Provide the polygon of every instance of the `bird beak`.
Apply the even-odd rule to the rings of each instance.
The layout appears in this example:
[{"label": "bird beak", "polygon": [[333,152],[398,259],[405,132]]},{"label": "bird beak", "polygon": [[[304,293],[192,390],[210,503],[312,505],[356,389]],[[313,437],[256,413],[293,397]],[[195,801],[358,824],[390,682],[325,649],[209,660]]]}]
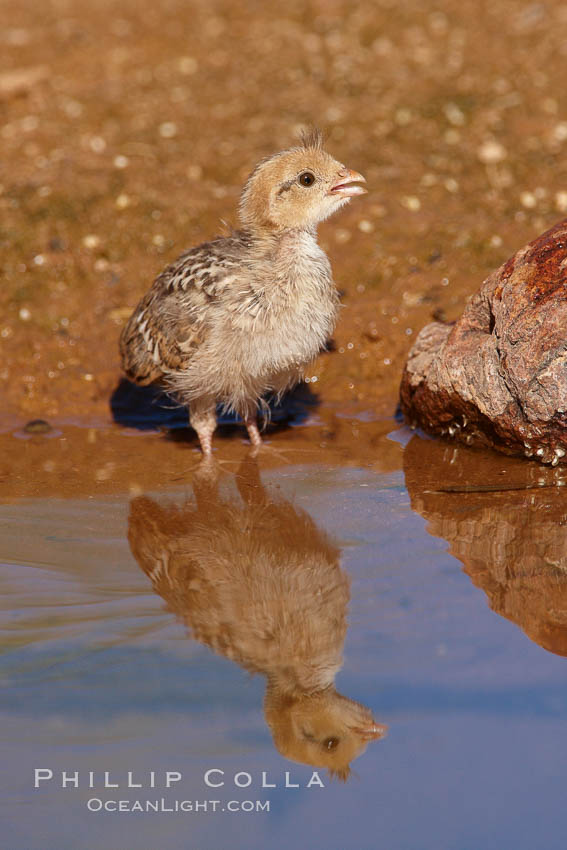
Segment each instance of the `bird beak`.
[{"label": "bird beak", "polygon": [[354,730],[364,741],[378,740],[386,736],[388,728],[386,725],[374,722],[371,726],[364,728],[358,728]]},{"label": "bird beak", "polygon": [[339,173],[340,180],[331,187],[328,194],[333,195],[337,195],[341,197],[348,197],[368,193],[364,187],[357,185],[352,185],[360,182],[365,183],[366,181],[363,175],[355,171],[346,168]]}]

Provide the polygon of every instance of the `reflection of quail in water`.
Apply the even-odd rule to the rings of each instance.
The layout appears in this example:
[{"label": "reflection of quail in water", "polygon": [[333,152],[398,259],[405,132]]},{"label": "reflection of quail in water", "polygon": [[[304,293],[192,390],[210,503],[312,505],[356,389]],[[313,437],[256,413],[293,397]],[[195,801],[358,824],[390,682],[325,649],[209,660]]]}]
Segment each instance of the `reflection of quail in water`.
[{"label": "reflection of quail in water", "polygon": [[262,487],[254,460],[246,462],[236,480],[245,505],[221,502],[210,479],[196,486],[197,505],[162,507],[144,496],[132,501],[128,537],[134,556],[151,579],[155,590],[166,600],[168,607],[186,623],[195,638],[250,671],[267,676],[265,714],[279,752],[293,760],[324,768],[346,780],[350,761],[362,753],[369,741],[384,736],[385,727],[375,722],[369,709],[335,691],[334,679],[342,664],[342,648],[347,630],[346,613],[349,597],[349,582],[339,563],[340,553],[308,515],[283,500],[271,501]]},{"label": "reflection of quail in water", "polygon": [[329,263],[316,240],[316,225],[365,189],[356,184],[365,178],[340,164],[322,149],[320,134],[312,133],[300,145],[262,160],[251,174],[240,198],[241,230],[190,250],[163,271],[134,311],[120,338],[123,368],[130,380],[142,385],[160,381],[184,403],[190,405],[190,422],[197,432],[204,455],[210,455],[218,403],[242,416],[254,446],[261,443],[256,421],[257,407],[265,393],[279,395],[300,381],[303,369],[318,354],[335,326],[338,303]]}]

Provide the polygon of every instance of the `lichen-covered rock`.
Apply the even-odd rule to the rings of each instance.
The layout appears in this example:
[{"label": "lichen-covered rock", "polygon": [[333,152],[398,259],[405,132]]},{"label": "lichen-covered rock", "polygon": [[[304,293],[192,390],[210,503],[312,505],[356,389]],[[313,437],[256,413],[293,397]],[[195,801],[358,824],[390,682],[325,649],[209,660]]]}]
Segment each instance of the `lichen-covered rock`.
[{"label": "lichen-covered rock", "polygon": [[471,298],[461,318],[454,325],[430,324],[422,330],[408,356],[400,389],[402,411],[407,421],[434,435],[448,436],[465,442],[489,445],[508,454],[521,454],[554,465],[564,460],[567,449],[567,220],[564,220],[522,249],[484,282],[479,292]]}]

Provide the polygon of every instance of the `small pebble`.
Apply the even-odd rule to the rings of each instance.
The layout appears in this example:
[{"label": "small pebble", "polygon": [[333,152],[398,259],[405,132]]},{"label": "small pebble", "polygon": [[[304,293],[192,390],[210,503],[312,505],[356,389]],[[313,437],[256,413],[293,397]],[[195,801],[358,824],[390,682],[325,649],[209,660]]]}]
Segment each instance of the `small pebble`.
[{"label": "small pebble", "polygon": [[496,140],[487,140],[478,148],[477,153],[478,159],[485,164],[496,164],[504,161],[507,157],[507,152],[504,146]]},{"label": "small pebble", "polygon": [[418,212],[421,208],[421,204],[420,199],[415,196],[404,196],[401,200],[401,204],[407,209],[412,212]]},{"label": "small pebble", "polygon": [[106,142],[103,137],[97,136],[93,136],[89,141],[89,145],[92,151],[96,153],[102,153],[106,148]]},{"label": "small pebble", "polygon": [[163,122],[159,127],[159,134],[164,138],[172,138],[176,136],[178,131],[176,123],[170,122]]},{"label": "small pebble", "polygon": [[31,132],[35,130],[39,125],[39,119],[35,115],[30,115],[25,117],[21,121],[21,127],[24,132]]},{"label": "small pebble", "polygon": [[178,61],[178,68],[181,73],[185,75],[191,75],[195,73],[198,69],[198,64],[197,60],[193,57],[189,56],[183,56]]},{"label": "small pebble", "polygon": [[366,330],[363,334],[365,338],[373,342],[376,342],[380,340],[380,336],[378,330],[375,326],[371,325]]},{"label": "small pebble", "polygon": [[66,250],[66,244],[61,238],[57,237],[52,237],[48,243],[49,250],[53,252],[61,252]]},{"label": "small pebble", "polygon": [[465,116],[461,109],[454,103],[450,102],[451,103],[446,104],[443,110],[448,121],[454,126],[463,126],[465,123]]},{"label": "small pebble", "polygon": [[520,199],[521,203],[524,207],[528,209],[532,209],[536,207],[537,203],[537,199],[534,193],[527,191],[525,191],[520,194]]},{"label": "small pebble", "polygon": [[88,234],[82,239],[82,243],[85,248],[90,249],[94,249],[100,245],[100,239],[97,235],[93,234]]},{"label": "small pebble", "polygon": [[340,108],[332,106],[334,107],[329,107],[326,111],[326,118],[329,122],[334,123],[340,121],[343,117],[343,112]]},{"label": "small pebble", "polygon": [[63,109],[66,114],[71,118],[76,118],[80,116],[83,112],[83,108],[82,104],[75,100],[69,99],[63,105]]},{"label": "small pebble", "polygon": [[42,419],[35,419],[30,421],[24,426],[23,431],[28,434],[43,434],[48,433],[52,431],[52,426],[46,421]]},{"label": "small pebble", "polygon": [[397,110],[395,114],[395,120],[398,126],[406,126],[411,123],[413,117],[413,113],[410,109],[401,107]]},{"label": "small pebble", "polygon": [[447,144],[454,145],[458,144],[461,139],[461,135],[459,131],[453,128],[449,128],[444,134],[444,140]]},{"label": "small pebble", "polygon": [[553,135],[556,141],[565,141],[567,138],[567,122],[559,122],[555,127],[553,131]]}]

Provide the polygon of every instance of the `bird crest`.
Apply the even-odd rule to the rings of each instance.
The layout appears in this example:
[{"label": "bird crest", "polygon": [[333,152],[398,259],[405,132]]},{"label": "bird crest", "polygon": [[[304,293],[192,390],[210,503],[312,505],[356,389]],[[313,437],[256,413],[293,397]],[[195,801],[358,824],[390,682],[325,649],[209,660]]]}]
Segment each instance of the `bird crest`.
[{"label": "bird crest", "polygon": [[308,150],[323,150],[324,138],[323,133],[318,127],[312,127],[302,131],[300,136],[301,146]]}]

